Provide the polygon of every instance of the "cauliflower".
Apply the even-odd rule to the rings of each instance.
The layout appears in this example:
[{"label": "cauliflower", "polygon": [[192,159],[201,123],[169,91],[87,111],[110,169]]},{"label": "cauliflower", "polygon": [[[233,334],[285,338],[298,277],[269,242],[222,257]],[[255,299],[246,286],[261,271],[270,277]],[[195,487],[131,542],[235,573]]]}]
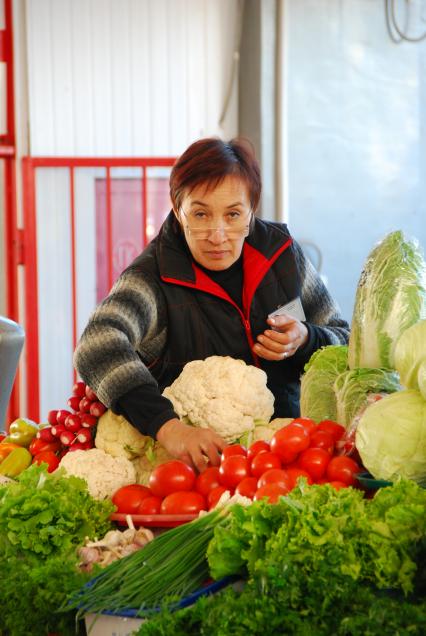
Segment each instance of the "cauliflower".
[{"label": "cauliflower", "polygon": [[130,460],[135,470],[135,481],[140,484],[148,485],[149,477],[155,467],[174,458],[157,442],[150,437],[143,435],[122,416],[115,414],[109,409],[98,421],[95,443],[96,447],[115,457],[124,457]]},{"label": "cauliflower", "polygon": [[251,443],[260,440],[270,442],[275,432],[286,426],[292,422],[294,418],[276,418],[267,423],[262,423],[256,426],[253,432],[251,439]]},{"label": "cauliflower", "polygon": [[97,499],[105,499],[112,496],[120,487],[135,483],[135,470],[131,462],[124,457],[113,457],[102,450],[96,448],[88,450],[79,450],[67,453],[62,459],[59,466],[65,469],[68,474],[83,478],[87,483],[90,494]]},{"label": "cauliflower", "polygon": [[152,438],[143,435],[122,416],[114,414],[111,410],[107,410],[98,421],[95,442],[96,447],[115,457],[124,457],[130,460],[145,454],[147,447],[151,447]]},{"label": "cauliflower", "polygon": [[269,421],[273,413],[274,396],[266,385],[267,377],[264,371],[241,360],[234,359],[228,356],[212,356],[202,360],[197,360],[187,363],[178,378],[162,394],[171,400],[176,411],[182,420],[195,426],[214,429],[226,442],[232,442],[254,429],[256,420]]},{"label": "cauliflower", "polygon": [[154,469],[159,465],[167,462],[175,458],[171,455],[158,443],[151,439],[151,444],[145,454],[132,460],[132,463],[135,469],[137,483],[144,485],[148,485],[150,475]]}]

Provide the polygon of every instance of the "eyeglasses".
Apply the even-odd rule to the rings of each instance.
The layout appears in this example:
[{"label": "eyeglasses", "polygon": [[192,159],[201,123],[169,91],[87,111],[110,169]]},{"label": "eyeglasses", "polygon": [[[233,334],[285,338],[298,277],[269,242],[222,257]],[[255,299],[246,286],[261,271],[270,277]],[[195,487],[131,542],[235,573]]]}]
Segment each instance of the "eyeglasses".
[{"label": "eyeglasses", "polygon": [[251,213],[243,218],[239,217],[229,217],[225,222],[223,227],[208,227],[209,219],[206,217],[188,219],[188,216],[182,211],[183,217],[184,215],[187,221],[185,226],[187,231],[195,240],[205,240],[211,237],[211,235],[217,232],[221,232],[229,239],[235,239],[247,237],[249,235],[250,229]]}]

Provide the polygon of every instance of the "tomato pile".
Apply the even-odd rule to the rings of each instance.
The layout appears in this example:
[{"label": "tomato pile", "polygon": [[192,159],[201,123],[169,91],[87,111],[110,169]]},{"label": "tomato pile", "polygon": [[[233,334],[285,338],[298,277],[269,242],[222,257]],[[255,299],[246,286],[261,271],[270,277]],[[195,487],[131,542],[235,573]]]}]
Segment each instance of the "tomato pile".
[{"label": "tomato pile", "polygon": [[99,401],[97,396],[89,386],[80,381],[75,383],[72,390],[72,395],[68,400],[68,405],[71,410],[64,409],[48,411],[48,425],[42,426],[28,448],[29,452],[33,455],[33,463],[47,463],[49,472],[53,472],[58,466],[61,458],[68,452],[76,450],[85,450],[93,448],[96,427],[99,417],[106,411],[106,407]]},{"label": "tomato pile", "polygon": [[195,514],[202,510],[210,510],[216,505],[223,493],[227,491],[256,500],[266,497],[274,504],[280,496],[286,494],[295,487],[299,478],[304,477],[309,484],[329,483],[336,489],[356,485],[355,475],[363,469],[353,458],[341,454],[346,431],[344,427],[330,420],[325,420],[317,424],[309,418],[297,418],[275,433],[270,442],[256,441],[247,449],[238,443],[224,448],[219,467],[208,466],[203,472],[197,475],[189,466],[178,460],[169,461],[157,467],[150,476],[149,486],[132,485],[121,488],[114,494],[113,501],[119,513],[138,514]]}]

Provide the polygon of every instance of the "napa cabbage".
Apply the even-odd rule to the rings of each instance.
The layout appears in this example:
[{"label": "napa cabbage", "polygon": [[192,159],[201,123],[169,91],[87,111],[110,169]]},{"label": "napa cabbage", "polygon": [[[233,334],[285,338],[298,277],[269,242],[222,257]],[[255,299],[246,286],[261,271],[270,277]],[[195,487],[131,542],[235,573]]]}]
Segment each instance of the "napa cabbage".
[{"label": "napa cabbage", "polygon": [[337,412],[337,416],[336,421],[348,428],[351,424],[355,416],[367,405],[369,393],[391,393],[400,389],[398,373],[387,369],[358,368],[345,371],[337,376],[333,387],[336,398]]},{"label": "napa cabbage", "polygon": [[396,344],[394,358],[395,367],[399,372],[402,385],[407,388],[419,390],[426,400],[426,320],[421,320],[409,328],[401,335]]},{"label": "napa cabbage", "polygon": [[348,346],[344,345],[329,345],[318,350],[313,354],[304,368],[305,372],[301,379],[301,394],[300,405],[302,417],[309,417],[318,422],[324,419],[331,419],[336,420],[337,412],[336,397],[334,393],[333,386],[337,376],[347,369]]},{"label": "napa cabbage", "polygon": [[403,332],[420,319],[426,318],[426,265],[420,248],[415,240],[407,240],[401,231],[396,231],[387,235],[370,253],[363,268],[357,289],[349,342],[349,365],[350,369],[367,367],[376,368],[394,368],[394,348],[399,337]]}]

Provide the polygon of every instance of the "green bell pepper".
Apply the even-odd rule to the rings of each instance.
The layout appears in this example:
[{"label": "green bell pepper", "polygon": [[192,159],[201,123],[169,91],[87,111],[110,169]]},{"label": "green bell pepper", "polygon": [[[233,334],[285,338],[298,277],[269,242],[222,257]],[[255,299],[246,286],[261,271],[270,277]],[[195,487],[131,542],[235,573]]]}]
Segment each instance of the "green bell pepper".
[{"label": "green bell pepper", "polygon": [[8,435],[4,441],[12,442],[17,444],[22,447],[28,447],[33,439],[36,435],[39,429],[37,423],[25,418],[18,418],[10,425]]}]

